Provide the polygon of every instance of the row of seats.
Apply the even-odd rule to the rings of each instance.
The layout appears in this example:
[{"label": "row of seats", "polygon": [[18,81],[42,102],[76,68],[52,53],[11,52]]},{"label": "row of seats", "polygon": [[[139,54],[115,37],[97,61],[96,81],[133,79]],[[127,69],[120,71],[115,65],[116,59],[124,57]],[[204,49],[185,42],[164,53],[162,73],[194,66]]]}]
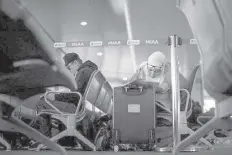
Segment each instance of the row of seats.
[{"label": "row of seats", "polygon": [[[73,97],[69,94],[75,94],[80,96],[79,101],[76,106],[75,112],[73,112],[73,105],[65,103],[58,101],[53,102],[46,99],[47,94],[54,92],[49,92],[45,94],[45,96],[42,100],[42,104],[46,104],[39,110],[39,115],[45,114],[49,114],[55,119],[61,121],[65,125],[66,129],[54,137],[51,138],[52,141],[56,141],[64,137],[69,136],[73,136],[80,140],[83,144],[92,150],[96,150],[96,145],[87,138],[83,136],[80,132],[76,130],[76,124],[81,122],[85,117],[79,117],[87,115],[91,117],[88,118],[96,118],[98,119],[106,115],[108,116],[111,115],[112,109],[112,103],[111,101],[113,93],[111,86],[99,70],[92,73],[92,74],[86,88],[85,92],[83,96],[77,92],[62,92],[62,97],[63,99],[65,94],[68,95],[68,100]],[[45,146],[41,145],[36,149],[39,150]],[[78,108],[83,107],[84,104],[84,110]]]},{"label": "row of seats", "polygon": [[[30,97],[39,93],[43,93],[46,87],[54,86],[59,85],[67,87],[72,90],[75,90],[77,87],[75,83],[75,80],[65,67],[66,66],[58,65],[62,63],[59,63],[52,60],[51,56],[56,57],[55,51],[38,50],[33,56],[24,51],[26,49],[19,49],[20,45],[15,45],[14,38],[17,38],[17,31],[14,30],[18,24],[24,24],[18,21],[14,21],[9,18],[1,11],[0,14],[6,18],[1,18],[1,20],[9,20],[12,22],[9,24],[5,21],[1,22],[7,27],[6,36],[1,37],[7,38],[12,41],[12,46],[15,47],[19,47],[12,50],[7,47],[11,46],[9,42],[1,46],[5,46],[1,51],[1,55],[5,55],[11,62],[7,64],[2,65],[1,68],[2,71],[9,71],[7,72],[2,72],[0,79],[0,94],[1,92],[0,100],[2,104],[10,106],[7,117],[4,121],[2,117],[0,120],[2,124],[3,121],[7,127],[15,126],[14,127],[15,132],[20,132],[34,139],[39,142],[43,143],[52,149],[61,153],[62,154],[66,154],[65,150],[57,144],[50,141],[48,137],[45,136],[22,121],[18,117],[22,112],[15,113],[20,105],[23,105],[24,100]],[[29,38],[29,40],[25,39],[23,43],[28,44],[34,43],[34,46],[38,46],[39,44],[36,40],[34,35],[25,27],[24,31],[29,32],[24,35]],[[14,57],[17,57],[17,55],[20,55],[20,61],[14,61]],[[0,142],[4,144],[8,143],[1,137]],[[7,149],[11,149],[9,145],[7,145]],[[52,63],[46,61],[48,60],[52,61]],[[36,22],[32,20],[30,22]],[[23,111],[26,113],[28,111]],[[12,24],[14,27],[12,28]]]},{"label": "row of seats", "polygon": [[111,101],[113,94],[113,90],[108,81],[107,82],[105,78],[103,75],[100,71],[95,71],[92,75],[86,89],[84,96],[86,101],[90,102],[91,103],[99,109],[106,114],[108,114],[112,115],[112,112],[113,104]]}]

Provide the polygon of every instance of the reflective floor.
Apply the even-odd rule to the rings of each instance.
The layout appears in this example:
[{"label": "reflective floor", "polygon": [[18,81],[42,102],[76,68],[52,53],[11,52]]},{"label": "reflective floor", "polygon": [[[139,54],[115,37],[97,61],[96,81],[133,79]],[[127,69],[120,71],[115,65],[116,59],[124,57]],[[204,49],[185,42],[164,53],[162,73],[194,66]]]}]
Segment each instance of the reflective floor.
[{"label": "reflective floor", "polygon": [[[148,155],[170,155],[173,153],[166,153],[148,152],[116,152],[118,153],[112,152],[97,152],[79,151],[68,151],[68,155],[83,155],[81,154],[88,155],[116,155],[114,154],[121,155],[143,155],[141,154]],[[227,147],[223,146],[217,146],[214,150],[197,152],[184,152],[179,154],[184,155],[231,155],[232,149],[232,147],[229,148],[227,145]],[[8,152],[4,151],[0,151],[0,155],[59,155],[58,153],[51,151],[42,151],[38,152],[34,151],[10,151]]]}]

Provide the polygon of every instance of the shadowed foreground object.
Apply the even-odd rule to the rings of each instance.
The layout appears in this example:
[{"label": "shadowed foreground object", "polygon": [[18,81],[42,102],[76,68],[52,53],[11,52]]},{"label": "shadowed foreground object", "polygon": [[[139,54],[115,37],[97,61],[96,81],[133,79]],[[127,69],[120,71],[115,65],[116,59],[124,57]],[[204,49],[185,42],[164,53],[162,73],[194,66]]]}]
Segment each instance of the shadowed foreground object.
[{"label": "shadowed foreground object", "polygon": [[202,59],[204,64],[203,67],[203,83],[206,90],[216,101],[215,116],[198,130],[182,141],[174,149],[174,154],[176,155],[180,151],[207,134],[211,131],[219,128],[222,129],[231,129],[232,123],[230,117],[232,114],[231,106],[232,102],[232,94],[231,90],[232,82],[232,50],[229,45],[231,42],[232,19],[231,21],[232,13],[230,6],[232,5],[232,1],[228,0],[207,0],[203,1],[199,0],[178,0],[178,7],[184,14],[188,21],[194,35],[197,41],[198,48],[200,49]]}]

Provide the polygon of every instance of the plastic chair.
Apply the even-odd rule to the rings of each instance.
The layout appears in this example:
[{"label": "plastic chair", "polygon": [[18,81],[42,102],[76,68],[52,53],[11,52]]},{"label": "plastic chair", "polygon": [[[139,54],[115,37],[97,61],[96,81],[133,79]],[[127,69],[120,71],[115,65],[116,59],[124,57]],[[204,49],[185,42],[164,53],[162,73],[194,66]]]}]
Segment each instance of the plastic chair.
[{"label": "plastic chair", "polygon": [[113,90],[108,81],[105,81],[98,96],[97,103],[96,101],[95,106],[104,112],[104,115],[99,119],[98,119],[101,124],[98,128],[94,128],[96,129],[95,134],[94,143],[96,146],[97,150],[105,149],[103,148],[105,147],[101,144],[104,144],[104,140],[106,140],[106,138],[110,138],[108,136],[109,129],[108,131],[109,124],[108,122],[112,119],[113,105],[112,99],[113,95]]},{"label": "plastic chair", "polygon": [[[8,109],[9,116],[4,118],[5,119],[0,118],[1,122],[5,122],[4,123],[5,126],[1,127],[0,128],[4,130],[5,127],[5,131],[10,131],[19,132],[24,134],[46,145],[50,148],[51,148],[55,151],[59,152],[64,155],[66,154],[65,150],[63,148],[56,144],[52,142],[45,136],[41,133],[31,127],[20,120],[17,118],[21,115],[21,111],[19,109],[21,109],[20,104],[21,106],[23,103],[23,101],[18,98],[3,94],[0,94],[0,100],[1,102],[10,106],[10,109]],[[7,149],[11,149],[9,144],[4,142],[1,137],[1,143],[5,144],[7,148]],[[14,104],[18,104],[19,106],[16,108],[10,105]],[[14,128],[9,128],[12,127]]]},{"label": "plastic chair", "polygon": [[[196,74],[199,68],[199,66],[196,66],[193,70],[189,77],[188,82],[188,88],[186,89],[181,89],[182,92],[186,93],[187,99],[185,105],[184,103],[184,108],[185,109],[181,108],[181,111],[185,112],[185,113],[184,117],[188,119],[192,113],[192,104],[191,100],[189,103],[189,99],[191,99],[191,94],[193,86],[195,79]],[[157,106],[161,107],[163,109],[169,113],[169,114],[167,114],[166,113],[164,114],[161,113],[160,117],[161,115],[164,116],[165,114],[167,115],[168,115],[169,118],[168,120],[172,120],[169,116],[171,116],[170,114],[172,114],[172,110],[171,107],[168,107],[161,103],[157,102],[156,101]],[[167,100],[168,104],[171,105],[170,103],[172,102],[171,95]],[[159,118],[159,115],[158,116]]]},{"label": "plastic chair", "polygon": [[[167,99],[163,100],[162,101],[161,99],[162,103],[160,102],[156,102],[156,105],[164,110],[169,113],[172,113],[172,108],[170,103],[172,102],[171,96],[169,95]],[[199,65],[195,67],[189,77],[188,82],[188,88],[186,89],[191,95],[193,85],[194,83],[196,74],[199,69],[200,66]],[[191,113],[191,109],[190,107],[190,111],[187,112],[190,113]],[[190,115],[192,114],[187,114]],[[189,105],[191,106],[191,104]]]},{"label": "plastic chair", "polygon": [[[110,120],[112,115],[112,111],[113,105],[112,100],[113,92],[112,88],[109,83],[105,78],[103,74],[99,71],[95,71],[90,78],[89,82],[88,82],[86,90],[83,97],[83,102],[85,102],[85,105],[87,116],[89,116],[90,121],[99,120],[99,119]],[[104,129],[102,130],[103,127],[98,128],[94,128],[96,129],[94,133],[94,135],[95,135],[93,140],[97,150],[99,150],[102,146],[103,135],[102,132],[104,133]]]},{"label": "plastic chair", "polygon": [[113,94],[113,90],[108,81],[105,81],[98,96],[97,100],[95,104],[96,107],[100,109],[106,114],[112,115],[112,109],[113,103],[111,102],[112,100]]},{"label": "plastic chair", "polygon": [[[23,105],[24,100],[36,94],[41,93],[42,87],[51,86],[59,84],[66,86],[73,89],[77,86],[74,85],[66,79],[62,72],[55,72],[50,65],[45,62],[41,60],[40,61],[36,60],[27,60],[25,61],[21,61],[17,63],[16,67],[22,69],[22,71],[6,74],[0,77],[0,92],[5,94],[1,94],[0,100],[4,103],[12,107],[19,115],[26,114],[28,115],[33,110],[29,108],[25,108]],[[5,121],[9,122],[9,128],[11,126],[10,124],[16,125],[15,131],[16,133],[18,129],[22,133],[29,136],[42,143],[45,143],[49,147],[56,150],[59,148],[59,152],[64,152],[61,154],[65,154],[63,149],[58,146],[54,146],[49,139],[23,122],[13,115]],[[11,149],[9,144],[2,138],[0,138],[1,143],[5,144],[7,146],[7,150]],[[7,94],[9,94],[8,97],[12,100],[7,101],[3,98],[1,99],[1,97],[5,97],[5,99]],[[43,78],[37,75],[45,72],[49,74],[42,74]],[[15,102],[12,102],[14,97],[15,95]],[[26,131],[22,131],[23,128]],[[51,82],[51,77],[53,77]],[[65,80],[67,82],[65,85]],[[1,126],[0,129],[1,131]]]},{"label": "plastic chair", "polygon": [[[60,92],[55,92],[49,91],[51,92],[47,92],[44,97],[45,102],[43,103],[47,104],[47,107],[49,108],[39,110],[38,115],[47,114],[51,115],[52,117],[53,118],[61,121],[66,127],[66,129],[57,135],[51,138],[50,140],[55,142],[62,138],[67,136],[71,136],[75,137],[90,148],[95,151],[95,146],[78,131],[76,129],[76,124],[80,122],[83,118],[83,116],[81,120],[79,116],[83,115],[83,110],[81,114],[80,112],[80,107],[82,103],[83,105],[81,93],[75,92],[62,92],[62,96],[65,97],[65,94],[69,96],[66,97],[72,97],[69,95],[74,94],[75,94],[79,96],[78,103],[76,103],[76,108],[74,112],[74,107],[70,107],[68,110],[67,107],[69,106],[68,103],[58,101],[52,102],[48,100],[47,96],[52,93],[53,94],[59,93]],[[43,146],[42,144],[37,147],[37,151],[39,151]],[[67,106],[61,106],[63,104]],[[66,109],[63,108],[65,107]]]},{"label": "plastic chair", "polygon": [[83,102],[85,102],[86,108],[86,114],[90,116],[91,120],[94,120],[95,118],[99,118],[104,115],[105,115],[105,112],[101,109],[99,105],[100,105],[103,100],[104,102],[104,95],[107,93],[106,90],[102,89],[106,80],[105,78],[100,71],[97,70],[93,72],[92,76],[91,76],[86,88],[85,92],[83,96]]},{"label": "plastic chair", "polygon": [[[186,93],[186,102],[182,108],[181,106],[180,113],[180,120],[179,131],[180,135],[179,136],[186,134],[190,134],[191,135],[194,131],[187,126],[188,122],[187,123],[188,118],[192,115],[192,108],[193,104],[191,100],[191,94],[193,86],[195,79],[196,74],[199,68],[199,66],[196,66],[193,70],[188,80],[189,81],[189,85],[188,89],[180,89],[180,91]],[[158,113],[157,116],[158,118],[162,118],[168,120],[168,121],[172,122],[172,113]],[[200,141],[207,145],[209,147],[211,147],[212,146],[210,142],[203,138],[201,138]]]},{"label": "plastic chair", "polygon": [[[99,118],[107,114],[108,110],[110,111],[111,104],[109,104],[111,100],[112,94],[112,90],[110,92],[110,88],[112,89],[110,86],[108,82],[106,82],[105,78],[102,74],[101,72],[96,70],[92,74],[86,87],[86,89],[83,98],[82,96],[81,102],[82,102],[80,111],[76,114],[76,123],[80,123],[85,117],[86,115],[91,116],[87,118],[92,120],[96,118]],[[61,121],[68,129],[67,125],[67,121],[69,121],[68,119],[64,120],[63,116],[63,112],[58,112],[59,110],[55,107],[53,107],[49,106],[41,111],[39,114],[43,114],[45,113],[49,114],[54,118]],[[96,150],[96,147],[93,145],[96,143],[92,144],[87,138],[82,137],[82,139],[78,138],[86,145],[93,150]],[[61,137],[57,135],[51,139],[55,139],[59,138],[60,139]],[[40,150],[43,146],[41,144],[36,150]],[[61,105],[59,105],[64,108],[66,107]]]}]

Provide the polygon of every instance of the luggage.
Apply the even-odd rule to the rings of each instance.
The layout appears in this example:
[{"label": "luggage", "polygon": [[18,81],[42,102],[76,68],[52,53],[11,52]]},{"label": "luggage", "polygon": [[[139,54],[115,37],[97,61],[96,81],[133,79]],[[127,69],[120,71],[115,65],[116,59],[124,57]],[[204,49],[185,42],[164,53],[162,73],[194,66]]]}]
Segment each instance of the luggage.
[{"label": "luggage", "polygon": [[150,85],[151,86],[139,85],[125,85],[127,86],[114,87],[114,95],[113,100],[114,104],[113,111],[113,140],[116,145],[120,143],[125,144],[154,144],[154,130],[156,126],[156,116],[155,95],[154,87]]}]

